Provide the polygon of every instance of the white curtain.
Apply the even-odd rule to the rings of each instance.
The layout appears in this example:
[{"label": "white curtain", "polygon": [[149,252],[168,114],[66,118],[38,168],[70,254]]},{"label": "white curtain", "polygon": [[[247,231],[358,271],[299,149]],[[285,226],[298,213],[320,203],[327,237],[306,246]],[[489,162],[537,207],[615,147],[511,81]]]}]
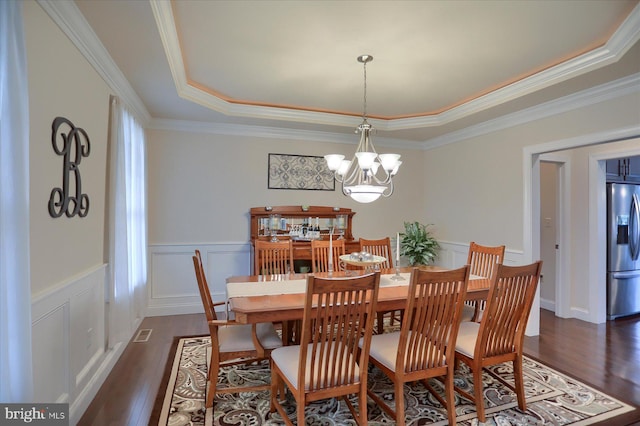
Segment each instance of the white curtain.
[{"label": "white curtain", "polygon": [[31,302],[29,246],[29,114],[26,57],[21,1],[0,1],[0,402],[31,402],[33,398],[33,387],[31,323]]},{"label": "white curtain", "polygon": [[127,110],[117,97],[112,97],[110,110],[109,191],[109,309],[109,348],[130,338],[138,321],[144,316],[144,293],[147,279],[147,262],[146,258],[147,240],[146,209],[146,170],[144,129]]}]

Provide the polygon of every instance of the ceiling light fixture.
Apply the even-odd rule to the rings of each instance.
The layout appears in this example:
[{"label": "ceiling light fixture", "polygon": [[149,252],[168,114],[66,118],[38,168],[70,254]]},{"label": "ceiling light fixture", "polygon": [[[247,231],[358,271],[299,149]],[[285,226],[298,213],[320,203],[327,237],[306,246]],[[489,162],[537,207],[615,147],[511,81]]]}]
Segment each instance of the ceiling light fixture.
[{"label": "ceiling light fixture", "polygon": [[397,173],[401,163],[399,154],[378,154],[375,149],[371,140],[371,134],[373,127],[367,122],[367,100],[366,65],[374,59],[371,55],[362,55],[357,58],[358,62],[363,63],[364,71],[364,98],[363,121],[357,128],[355,133],[360,133],[360,140],[355,153],[351,161],[344,159],[345,155],[335,154],[324,155],[329,169],[334,172],[335,180],[341,183],[343,194],[349,196],[356,201],[362,203],[369,203],[375,201],[381,196],[387,197],[393,194],[393,178]]}]

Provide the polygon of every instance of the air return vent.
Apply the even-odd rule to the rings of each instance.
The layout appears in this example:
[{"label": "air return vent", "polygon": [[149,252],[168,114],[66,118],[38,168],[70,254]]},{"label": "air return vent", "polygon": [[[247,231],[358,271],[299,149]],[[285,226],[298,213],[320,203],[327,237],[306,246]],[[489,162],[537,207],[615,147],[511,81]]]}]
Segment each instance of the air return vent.
[{"label": "air return vent", "polygon": [[142,342],[147,342],[152,332],[152,329],[140,329],[137,334],[133,340],[133,342],[139,343]]}]

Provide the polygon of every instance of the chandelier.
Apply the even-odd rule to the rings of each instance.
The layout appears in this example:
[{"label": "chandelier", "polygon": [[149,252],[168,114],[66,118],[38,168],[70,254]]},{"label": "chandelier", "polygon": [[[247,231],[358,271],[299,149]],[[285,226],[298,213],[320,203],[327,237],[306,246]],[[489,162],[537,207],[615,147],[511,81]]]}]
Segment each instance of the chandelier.
[{"label": "chandelier", "polygon": [[367,122],[367,104],[366,65],[374,59],[371,55],[362,55],[357,58],[358,62],[363,63],[364,73],[364,95],[363,122],[356,128],[356,133],[360,133],[360,140],[352,160],[345,160],[345,155],[335,154],[329,154],[324,156],[329,169],[334,172],[335,180],[341,183],[343,194],[360,203],[369,203],[375,201],[381,196],[388,197],[394,192],[393,178],[397,173],[401,163],[399,154],[377,154],[371,139],[372,126]]}]

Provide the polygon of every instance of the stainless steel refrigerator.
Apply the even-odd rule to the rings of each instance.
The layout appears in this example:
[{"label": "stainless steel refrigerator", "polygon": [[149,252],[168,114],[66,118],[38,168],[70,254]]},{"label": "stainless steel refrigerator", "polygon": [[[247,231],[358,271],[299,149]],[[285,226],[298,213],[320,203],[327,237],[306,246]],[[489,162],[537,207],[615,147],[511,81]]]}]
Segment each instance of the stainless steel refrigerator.
[{"label": "stainless steel refrigerator", "polygon": [[610,319],[640,313],[640,185],[619,183],[607,183],[607,219],[608,223],[607,258],[607,318]]}]

